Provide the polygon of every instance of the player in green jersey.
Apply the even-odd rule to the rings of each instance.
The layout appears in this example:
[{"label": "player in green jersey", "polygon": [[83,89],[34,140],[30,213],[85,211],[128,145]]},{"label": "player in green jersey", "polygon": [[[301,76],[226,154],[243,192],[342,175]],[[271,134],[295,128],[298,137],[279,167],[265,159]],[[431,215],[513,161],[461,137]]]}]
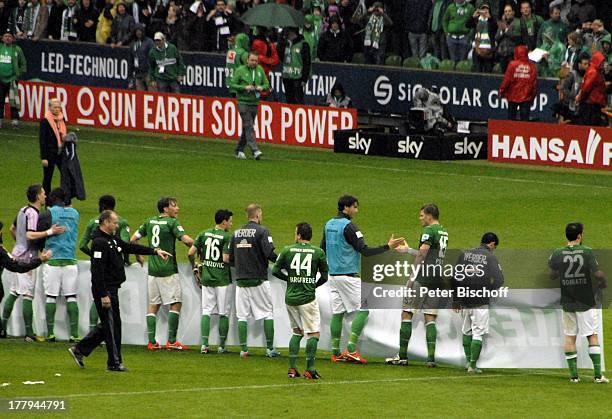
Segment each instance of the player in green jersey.
[{"label": "player in green jersey", "polygon": [[[601,347],[599,346],[598,333],[600,322],[600,310],[598,300],[599,289],[606,287],[604,274],[601,270],[591,248],[583,245],[583,225],[577,222],[568,224],[565,231],[568,242],[566,246],[556,249],[549,258],[550,277],[554,280],[559,279],[561,291],[561,303],[563,310],[563,324],[565,339],[564,350],[570,373],[570,382],[580,382],[577,369],[577,358],[576,341],[577,335],[587,338],[589,349],[589,356],[592,361],[594,369],[594,383],[606,384],[610,381],[601,373]],[[598,280],[595,288],[592,279]]]},{"label": "player in green jersey", "polygon": [[[99,227],[98,217],[95,217],[89,220],[84,233],[79,244],[79,248],[82,252],[91,257],[90,245],[92,233]],[[99,214],[106,210],[115,211],[116,202],[115,198],[111,195],[104,195],[99,198]],[[119,226],[118,233],[121,239],[127,242],[130,240],[130,229],[127,221],[119,216]],[[98,322],[98,314],[95,306],[93,303],[90,309],[89,320],[90,318],[89,325],[90,331],[94,329]],[[129,255],[125,252],[124,257],[126,266],[129,265]],[[138,255],[137,259],[142,266],[143,263],[142,256]]]},{"label": "player in green jersey", "polygon": [[[227,353],[225,343],[229,328],[229,316],[231,309],[231,293],[230,287],[231,279],[229,261],[229,244],[231,240],[231,235],[228,231],[232,226],[232,212],[226,209],[219,209],[215,215],[215,227],[201,232],[196,238],[194,243],[189,250],[188,255],[197,284],[201,288],[202,298],[201,308],[202,312],[201,319],[201,353],[206,354],[210,352],[209,345],[210,323],[212,314],[219,314],[219,342],[218,353]],[[196,252],[199,257],[200,263],[196,263]]]},{"label": "player in green jersey", "polygon": [[394,365],[407,365],[407,350],[412,330],[412,319],[414,314],[420,311],[424,316],[426,332],[427,356],[426,366],[431,368],[436,366],[435,359],[435,350],[437,333],[436,320],[438,312],[439,298],[433,298],[426,296],[421,296],[419,291],[421,287],[434,288],[442,286],[442,267],[448,243],[448,234],[444,228],[439,222],[439,208],[434,204],[426,204],[421,207],[419,218],[423,228],[418,249],[413,249],[406,245],[398,248],[399,253],[409,253],[415,256],[414,264],[415,270],[407,285],[415,291],[414,297],[404,297],[399,343],[399,354],[393,358],[387,358],[386,363]]},{"label": "player in green jersey", "polygon": [[161,304],[169,306],[168,323],[168,340],[165,346],[166,350],[187,350],[188,348],[176,339],[182,302],[182,293],[176,258],[175,241],[179,240],[189,247],[193,245],[194,241],[184,230],[177,218],[180,209],[176,198],[170,197],[161,197],[157,204],[159,215],[146,220],[132,236],[131,241],[136,242],[143,237],[147,237],[151,247],[158,248],[170,253],[172,257],[165,260],[157,256],[153,256],[148,259],[148,288],[149,304],[147,316],[148,344],[148,350],[158,350],[162,347],[156,340],[156,316]]},{"label": "player in green jersey", "polygon": [[[285,301],[293,333],[289,345],[289,365],[288,378],[300,377],[297,367],[297,360],[301,340],[306,332],[308,339],[306,345],[306,352],[307,366],[303,376],[307,379],[317,379],[321,378],[314,366],[318,342],[320,335],[320,314],[316,296],[316,288],[327,281],[328,271],[326,257],[323,250],[310,244],[312,237],[312,227],[307,223],[301,223],[296,226],[295,240],[296,244],[285,247],[279,256],[272,270],[273,275],[282,280],[287,282]],[[320,277],[317,281],[317,273],[320,273]]]}]

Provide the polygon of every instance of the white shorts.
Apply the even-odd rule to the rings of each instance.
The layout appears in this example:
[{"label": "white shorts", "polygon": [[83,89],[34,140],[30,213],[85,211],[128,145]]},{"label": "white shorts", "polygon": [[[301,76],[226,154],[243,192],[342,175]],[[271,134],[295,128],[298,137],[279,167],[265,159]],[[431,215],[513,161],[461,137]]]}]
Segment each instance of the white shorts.
[{"label": "white shorts", "polygon": [[261,284],[254,287],[244,287],[236,286],[236,313],[238,320],[245,321],[251,318],[256,320],[273,318],[273,308],[271,292],[271,287],[269,281],[265,281]]},{"label": "white shorts", "polygon": [[361,286],[361,278],[343,275],[330,275],[329,280],[332,308],[332,314],[350,313],[362,309],[367,311],[367,297],[362,299]]},{"label": "white shorts", "polygon": [[14,294],[27,296],[34,297],[36,278],[38,269],[23,273],[12,273],[10,292]]},{"label": "white shorts", "polygon": [[438,308],[440,304],[440,297],[432,297],[427,294],[421,295],[420,288],[426,288],[417,280],[412,282],[412,288],[415,292],[412,297],[407,295],[403,299],[403,311],[412,313],[413,314],[421,313],[429,315],[438,315]]},{"label": "white shorts", "polygon": [[308,334],[320,332],[320,316],[319,307],[316,299],[311,302],[300,306],[293,306],[287,305],[287,309],[292,329],[298,328],[303,330],[304,333]]},{"label": "white shorts", "polygon": [[599,315],[600,317],[599,309],[593,308],[583,312],[569,312],[563,311],[563,320],[564,334],[568,336],[578,336],[587,337],[598,333],[599,323]]},{"label": "white shorts", "polygon": [[231,303],[230,299],[231,295],[230,285],[225,286],[211,287],[202,286],[201,292],[202,298],[202,315],[209,315],[218,314],[222,316],[228,316],[230,313]]},{"label": "white shorts", "polygon": [[470,335],[474,338],[480,338],[489,333],[489,309],[487,304],[482,306],[462,309],[461,313],[463,318],[462,333],[465,335]]},{"label": "white shorts", "polygon": [[166,277],[160,277],[148,276],[148,289],[149,303],[153,305],[161,305],[159,304],[167,305],[182,302],[181,295],[182,295],[181,288],[180,279],[178,274],[174,274]]},{"label": "white shorts", "polygon": [[77,281],[78,277],[78,269],[77,265],[57,266],[53,266],[46,264],[43,268],[43,284],[46,295],[54,297],[63,296],[71,296],[77,294],[78,285]]}]

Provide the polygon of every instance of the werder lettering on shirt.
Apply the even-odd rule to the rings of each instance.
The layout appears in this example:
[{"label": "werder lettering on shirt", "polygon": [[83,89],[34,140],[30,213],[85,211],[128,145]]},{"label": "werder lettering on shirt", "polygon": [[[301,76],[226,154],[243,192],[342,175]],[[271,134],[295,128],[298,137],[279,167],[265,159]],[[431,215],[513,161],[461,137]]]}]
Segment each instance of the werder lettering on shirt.
[{"label": "werder lettering on shirt", "polygon": [[156,60],[157,65],[160,66],[167,66],[176,64],[177,61],[176,58],[163,58],[165,59]]},{"label": "werder lettering on shirt", "polygon": [[315,251],[314,249],[302,248],[292,248],[288,250],[292,253],[315,253]]},{"label": "werder lettering on shirt", "polygon": [[234,237],[239,238],[250,238],[255,237],[256,231],[258,230],[254,229],[239,229],[234,232]]},{"label": "werder lettering on shirt", "polygon": [[204,234],[206,235],[204,236],[209,237],[216,238],[222,240],[225,238],[221,235],[216,234],[208,232]]},{"label": "werder lettering on shirt", "polygon": [[169,223],[165,220],[159,220],[161,221],[155,220],[151,220],[150,223],[153,224],[162,225],[166,225]]}]

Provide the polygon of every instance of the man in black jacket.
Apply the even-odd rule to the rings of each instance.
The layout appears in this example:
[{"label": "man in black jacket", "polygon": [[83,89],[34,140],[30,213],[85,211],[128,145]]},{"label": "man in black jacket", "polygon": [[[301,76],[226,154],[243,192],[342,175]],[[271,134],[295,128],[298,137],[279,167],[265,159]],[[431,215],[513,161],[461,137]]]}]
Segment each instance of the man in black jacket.
[{"label": "man in black jacket", "polygon": [[262,208],[257,204],[250,204],[246,209],[248,223],[236,230],[231,239],[229,249],[229,263],[235,267],[236,291],[236,313],[238,320],[238,331],[241,348],[240,357],[245,358],[249,356],[247,341],[247,320],[252,317],[256,320],[263,320],[267,347],[266,356],[272,358],[280,355],[273,347],[274,331],[273,306],[270,285],[268,279],[268,263],[276,261],[277,257],[272,239],[267,228],[261,225],[262,219]]},{"label": "man in black jacket", "polygon": [[322,34],[319,40],[317,50],[318,56],[321,61],[336,62],[351,62],[353,55],[353,46],[351,38],[347,34],[340,26],[340,19],[336,16],[332,16],[329,21],[330,25],[329,29]]},{"label": "man in black jacket", "polygon": [[104,340],[108,355],[107,370],[113,372],[123,372],[128,370],[122,365],[121,350],[121,323],[118,294],[118,290],[126,279],[125,274],[123,253],[150,255],[158,255],[165,260],[172,255],[162,250],[125,242],[116,235],[118,227],[118,217],[115,212],[107,210],[100,213],[99,224],[99,229],[93,233],[92,248],[91,269],[92,291],[100,322],[80,343],[69,348],[70,353],[79,367],[84,368],[83,358],[89,355]]}]

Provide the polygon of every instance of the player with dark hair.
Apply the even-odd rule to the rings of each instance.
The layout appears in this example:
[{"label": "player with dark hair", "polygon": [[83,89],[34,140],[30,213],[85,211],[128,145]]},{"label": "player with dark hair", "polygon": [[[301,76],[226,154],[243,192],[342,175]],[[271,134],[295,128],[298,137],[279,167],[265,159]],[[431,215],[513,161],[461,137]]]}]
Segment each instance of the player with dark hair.
[{"label": "player with dark hair", "polygon": [[[189,251],[188,256],[197,284],[201,289],[202,296],[201,315],[201,354],[209,354],[209,339],[211,315],[219,314],[219,340],[218,353],[228,353],[225,344],[229,329],[229,316],[231,309],[231,278],[229,262],[229,246],[231,239],[230,229],[233,221],[233,213],[226,209],[219,209],[215,215],[215,226],[199,233]],[[196,252],[201,263],[196,263]]]},{"label": "player with dark hair", "polygon": [[182,293],[176,258],[175,241],[179,240],[189,247],[193,245],[194,241],[185,231],[177,218],[180,209],[176,198],[170,197],[161,197],[157,204],[159,215],[146,220],[132,236],[131,241],[136,242],[143,237],[147,236],[150,246],[164,250],[173,256],[167,260],[154,255],[148,259],[148,291],[149,305],[146,317],[149,343],[148,350],[160,350],[161,346],[156,340],[156,317],[161,304],[169,306],[168,323],[168,340],[165,346],[165,350],[188,350],[187,346],[177,340],[177,334],[180,312],[182,305]]},{"label": "player with dark hair", "polygon": [[[84,233],[79,243],[79,249],[85,254],[91,257],[91,252],[89,247],[93,232],[99,228],[99,216],[89,219]],[[113,195],[103,195],[98,199],[99,213],[101,213],[106,210],[114,211],[116,206],[116,201]],[[130,228],[127,220],[119,216],[118,217],[118,231],[117,233],[122,240],[129,243],[130,237]],[[91,332],[98,322],[98,316],[95,304],[92,304],[90,309],[89,322],[89,328]],[[128,253],[123,253],[125,266],[129,266],[130,262]],[[143,264],[143,258],[138,254],[136,257],[139,263]]]},{"label": "player with dark hair", "polygon": [[[369,313],[367,305],[367,296],[361,296],[361,287],[360,270],[361,256],[374,256],[385,252],[392,248],[396,248],[404,242],[404,238],[396,238],[392,235],[387,244],[374,248],[368,247],[362,233],[352,220],[359,210],[359,203],[356,197],[349,195],[339,197],[337,215],[325,224],[321,247],[327,255],[329,267],[329,280],[332,308],[331,330],[332,362],[339,362],[347,361],[364,364],[366,360],[356,351],[357,343],[365,325]],[[346,351],[340,353],[340,344],[344,315],[357,311],[351,325],[351,333]]]},{"label": "player with dark hair", "polygon": [[[577,360],[576,339],[578,335],[587,338],[589,347],[589,356],[592,361],[594,369],[594,382],[600,384],[606,384],[610,381],[602,375],[601,366],[601,348],[599,343],[598,334],[600,319],[600,303],[598,297],[601,289],[606,287],[605,275],[601,270],[592,249],[583,245],[583,239],[584,227],[579,221],[567,224],[565,231],[567,242],[566,246],[556,249],[549,258],[550,278],[554,280],[560,279],[561,303],[563,310],[563,324],[565,339],[564,350],[570,373],[570,381],[576,383],[580,381],[577,368]],[[597,286],[594,288],[593,280],[597,280]]]},{"label": "player with dark hair", "polygon": [[[319,308],[316,298],[316,288],[326,282],[328,277],[328,270],[325,253],[321,249],[310,244],[312,237],[312,227],[307,223],[300,223],[296,225],[295,238],[296,244],[285,247],[279,256],[272,270],[273,275],[287,283],[285,301],[293,333],[289,343],[289,365],[288,378],[295,378],[300,377],[297,367],[297,360],[300,344],[305,332],[308,339],[306,345],[306,357],[307,363],[304,375],[305,379],[317,379],[321,378],[314,365],[318,343],[320,336],[320,315]],[[316,280],[319,272],[321,277]]]},{"label": "player with dark hair", "polygon": [[412,249],[407,244],[398,248],[399,252],[412,254],[415,258],[413,265],[420,268],[417,272],[416,268],[406,286],[415,291],[413,296],[404,297],[399,343],[399,353],[396,357],[386,359],[387,364],[398,365],[407,365],[408,344],[412,333],[412,317],[420,311],[424,314],[426,333],[427,355],[426,366],[431,368],[436,366],[435,359],[435,352],[437,333],[436,321],[439,304],[439,298],[421,294],[420,290],[422,286],[432,290],[442,286],[442,269],[435,269],[442,267],[448,243],[448,233],[439,222],[440,211],[436,204],[430,203],[422,206],[419,215],[421,224],[424,228],[420,237],[418,249]]},{"label": "player with dark hair", "polygon": [[[479,247],[462,252],[455,266],[455,275],[452,280],[454,290],[462,286],[467,292],[474,291],[481,292],[496,289],[502,286],[504,280],[501,267],[493,252],[499,245],[498,236],[492,232],[484,233]],[[483,372],[476,366],[483,344],[483,337],[489,333],[489,307],[490,299],[487,295],[482,297],[474,297],[454,298],[455,312],[461,312],[463,319],[462,331],[464,352],[466,357],[468,373],[479,373]]]}]

